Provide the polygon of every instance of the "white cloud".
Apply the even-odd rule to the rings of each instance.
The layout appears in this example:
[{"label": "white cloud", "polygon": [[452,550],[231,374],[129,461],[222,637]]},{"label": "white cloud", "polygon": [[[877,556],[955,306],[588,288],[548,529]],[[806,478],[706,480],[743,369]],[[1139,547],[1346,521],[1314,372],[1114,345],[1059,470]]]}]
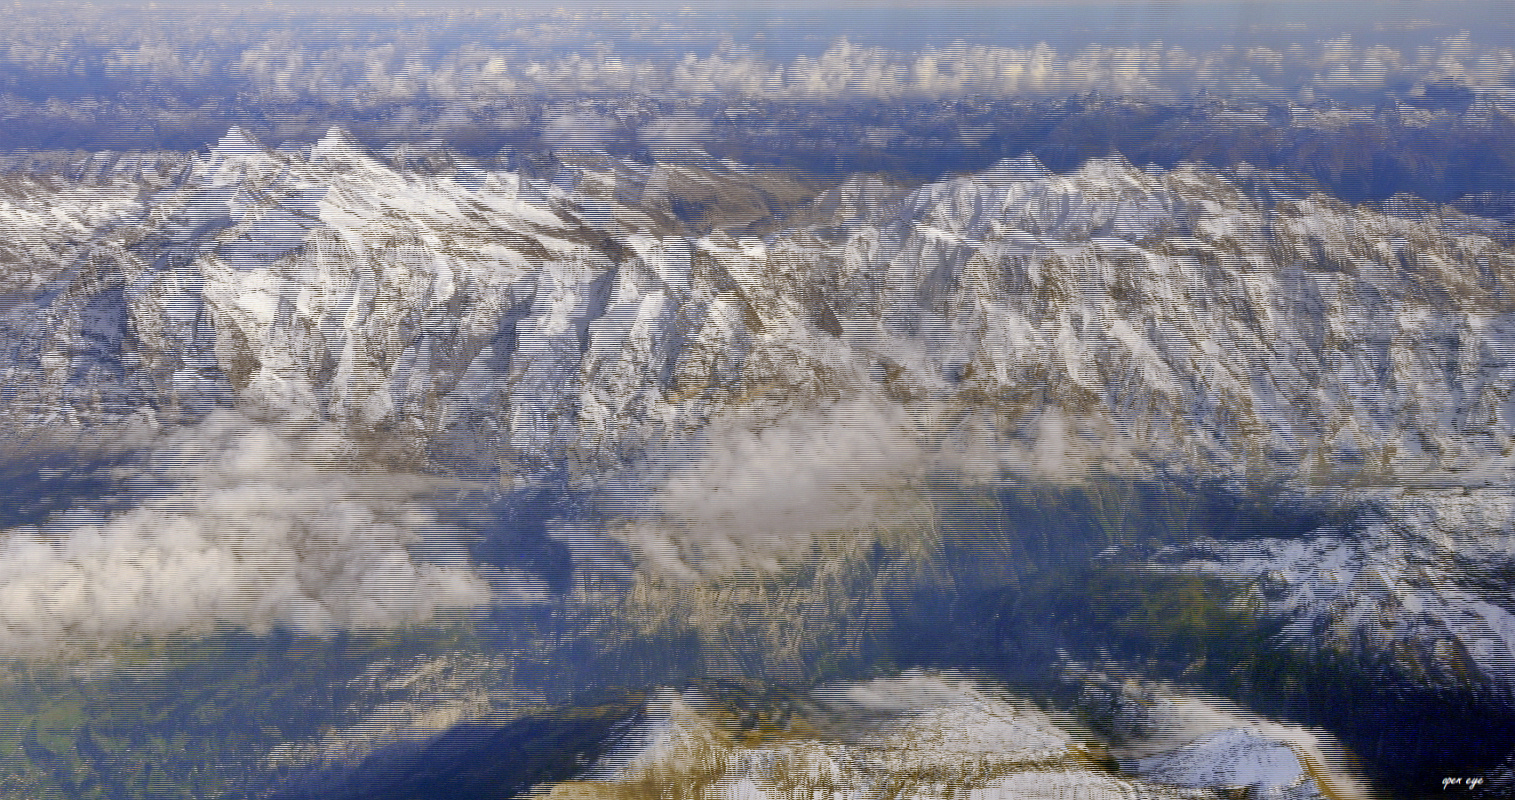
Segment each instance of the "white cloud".
[{"label": "white cloud", "polygon": [[678,154],[701,151],[710,134],[710,123],[689,113],[684,113],[657,118],[643,125],[638,132],[638,137],[656,153]]},{"label": "white cloud", "polygon": [[1078,484],[1103,471],[1132,476],[1140,469],[1118,431],[1106,422],[1071,418],[1053,409],[1021,422],[1018,430],[1002,430],[990,412],[965,414],[931,402],[906,406],[877,396],[856,396],[808,411],[794,411],[775,421],[736,417],[713,421],[705,434],[702,456],[673,471],[651,497],[654,511],[619,531],[644,569],[668,577],[695,579],[749,570],[770,571],[812,555],[815,545],[828,537],[873,536],[888,526],[925,524],[930,514],[929,487],[937,480],[959,485],[984,485],[1007,479]]},{"label": "white cloud", "polygon": [[106,514],[72,513],[49,525],[11,529],[0,540],[0,651],[25,654],[104,643],[131,636],[205,632],[224,625],[259,632],[278,625],[303,633],[323,633],[340,628],[383,628],[428,618],[439,609],[488,603],[486,584],[466,570],[415,561],[406,548],[437,521],[418,497],[437,485],[433,479],[365,470],[373,451],[320,425],[273,426],[221,411],[199,423],[162,436],[142,471],[116,477],[138,488],[145,499],[133,509]]},{"label": "white cloud", "polygon": [[549,114],[542,125],[542,140],[551,148],[563,151],[588,151],[603,150],[606,143],[615,135],[614,121],[590,111],[579,111]]},{"label": "white cloud", "polygon": [[131,12],[97,10],[66,17],[39,10],[18,13],[0,37],[0,82],[42,76],[83,78],[98,69],[119,82],[191,84],[272,99],[314,98],[332,102],[435,98],[487,100],[518,96],[577,97],[618,92],[675,99],[755,97],[789,100],[1022,97],[1091,92],[1135,97],[1180,98],[1200,92],[1291,97],[1299,92],[1368,94],[1437,80],[1463,80],[1480,87],[1508,88],[1515,73],[1515,48],[1477,43],[1467,31],[1434,39],[1436,30],[1427,29],[1419,42],[1391,47],[1371,40],[1366,30],[1357,37],[1305,29],[1294,32],[1295,41],[1194,50],[1160,42],[1112,47],[1096,41],[1062,50],[1044,42],[1015,46],[968,43],[891,48],[835,39],[824,51],[776,61],[723,36],[719,29],[672,25],[658,15],[512,14],[444,15],[370,11],[369,19],[384,25],[356,25],[336,14],[183,13],[170,29]]},{"label": "white cloud", "polygon": [[796,553],[807,553],[817,534],[873,528],[897,509],[898,494],[923,478],[931,458],[920,425],[899,406],[870,399],[853,399],[812,411],[796,412],[766,426],[742,420],[715,421],[707,432],[706,457],[673,473],[654,499],[667,522],[638,522],[624,534],[647,568],[670,575],[717,574],[742,569],[773,569]]}]

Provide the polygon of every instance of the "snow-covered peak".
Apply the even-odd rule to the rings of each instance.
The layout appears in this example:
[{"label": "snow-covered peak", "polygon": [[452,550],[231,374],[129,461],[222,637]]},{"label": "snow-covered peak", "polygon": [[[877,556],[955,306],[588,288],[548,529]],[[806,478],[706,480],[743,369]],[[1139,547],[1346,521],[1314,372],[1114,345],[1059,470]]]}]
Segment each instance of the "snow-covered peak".
[{"label": "snow-covered peak", "polygon": [[217,142],[211,151],[224,157],[248,157],[267,153],[266,149],[254,134],[240,126],[232,126]]},{"label": "snow-covered peak", "polygon": [[1051,173],[1035,156],[1028,152],[1014,158],[1002,159],[978,175],[986,183],[1003,184],[1042,180],[1050,177]]},{"label": "snow-covered peak", "polygon": [[1092,187],[1117,190],[1134,189],[1146,189],[1152,185],[1152,177],[1145,172],[1134,167],[1129,160],[1119,153],[1114,153],[1106,157],[1090,159],[1067,177]]},{"label": "snow-covered peak", "polygon": [[263,180],[278,170],[282,160],[262,145],[253,134],[240,127],[232,127],[198,162],[193,172],[199,182],[205,185],[221,185],[234,184],[248,178]]},{"label": "snow-covered peak", "polygon": [[333,125],[325,135],[313,145],[309,159],[310,163],[336,168],[359,168],[372,169],[380,166],[365,146],[343,128]]}]

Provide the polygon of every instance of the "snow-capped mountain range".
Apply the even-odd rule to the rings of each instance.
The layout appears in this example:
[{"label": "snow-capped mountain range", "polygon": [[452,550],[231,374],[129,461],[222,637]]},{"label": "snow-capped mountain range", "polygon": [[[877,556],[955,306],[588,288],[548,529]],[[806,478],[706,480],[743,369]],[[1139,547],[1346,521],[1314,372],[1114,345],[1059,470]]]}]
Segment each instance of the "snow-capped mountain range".
[{"label": "snow-capped mountain range", "polygon": [[1299,190],[1259,169],[1137,168],[1115,155],[1056,176],[1028,156],[912,189],[865,176],[823,188],[710,158],[647,166],[592,153],[567,154],[551,178],[457,163],[443,170],[408,170],[335,130],[311,146],[267,147],[235,128],[209,149],[166,167],[158,156],[91,166],[91,181],[12,176],[0,204],[5,251],[0,397],[13,425],[176,418],[228,405],[262,417],[317,419],[396,443],[427,469],[522,480],[554,470],[583,476],[625,467],[734,419],[759,427],[792,411],[892,407],[930,470],[982,482],[1015,477],[1074,482],[1092,474],[1167,475],[1286,486],[1291,497],[1369,508],[1353,526],[1322,528],[1307,541],[1202,542],[1153,557],[1166,568],[1198,570],[1254,586],[1264,608],[1311,648],[1332,640],[1433,684],[1472,674],[1498,697],[1515,688],[1515,628],[1505,576],[1515,563],[1510,480],[1515,462],[1515,239],[1508,226],[1405,197],[1358,207]]},{"label": "snow-capped mountain range", "polygon": [[1266,203],[1242,191],[1243,178],[1196,167],[1139,170],[1113,156],[1055,176],[1027,157],[911,190],[857,178],[820,194],[762,237],[681,231],[647,212],[672,168],[605,163],[565,167],[553,182],[469,167],[443,176],[399,171],[336,130],[311,147],[269,150],[236,128],[161,188],[127,177],[74,186],[12,180],[4,210],[9,242],[6,377],[9,413],[117,414],[237,402],[439,437],[485,422],[513,459],[558,459],[566,452],[610,454],[774,385],[821,400],[875,385],[892,396],[977,405],[1009,419],[1056,406],[1080,424],[1111,423],[1147,456],[1223,474],[1353,474],[1390,482],[1481,483],[1503,477],[1511,446],[1511,254],[1508,228],[1409,199],[1356,208],[1319,195]]}]

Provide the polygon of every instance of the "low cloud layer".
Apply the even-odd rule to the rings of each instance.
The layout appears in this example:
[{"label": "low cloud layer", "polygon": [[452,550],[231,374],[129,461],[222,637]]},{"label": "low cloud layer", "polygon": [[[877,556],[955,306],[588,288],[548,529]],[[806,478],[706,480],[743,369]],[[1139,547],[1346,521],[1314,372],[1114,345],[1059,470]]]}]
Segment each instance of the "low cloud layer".
[{"label": "low cloud layer", "polygon": [[1060,49],[1044,42],[1015,47],[960,43],[909,50],[861,45],[839,37],[818,55],[776,61],[735,45],[668,58],[623,56],[611,49],[531,55],[477,45],[407,52],[394,43],[328,48],[283,34],[248,46],[228,63],[213,65],[202,52],[166,43],[109,50],[104,57],[109,72],[124,79],[150,81],[229,80],[268,98],[317,98],[330,101],[357,97],[405,99],[421,96],[460,99],[521,95],[641,94],[668,97],[825,101],[855,97],[879,100],[1036,97],[1090,93],[1156,99],[1178,99],[1201,93],[1281,99],[1380,94],[1390,90],[1412,96],[1429,85],[1452,83],[1493,90],[1507,90],[1515,73],[1515,49],[1475,45],[1464,31],[1409,50],[1357,41],[1350,36],[1301,41],[1281,50],[1263,46],[1201,50],[1156,41],[1119,47],[1095,43],[1074,49]]},{"label": "low cloud layer", "polygon": [[765,422],[738,418],[714,422],[705,434],[704,456],[673,472],[651,498],[655,512],[621,531],[644,569],[670,578],[695,579],[752,570],[769,571],[808,556],[828,537],[870,535],[890,526],[930,524],[930,492],[932,485],[980,486],[1007,480],[1078,484],[1099,473],[1139,474],[1133,450],[1107,424],[1072,418],[1053,408],[1002,427],[993,416],[957,412],[930,403],[911,406],[863,395]]},{"label": "low cloud layer", "polygon": [[0,653],[23,654],[104,643],[128,637],[207,632],[222,626],[264,632],[277,625],[301,633],[324,633],[340,628],[383,628],[426,619],[439,609],[488,603],[488,586],[464,569],[416,562],[406,548],[437,521],[419,497],[436,486],[432,479],[364,471],[365,448],[319,426],[272,426],[221,411],[197,424],[159,437],[143,467],[119,469],[117,477],[144,499],[130,509],[102,513],[78,508],[42,524],[7,530],[0,539]]},{"label": "low cloud layer", "polygon": [[[1420,28],[1365,25],[1353,32],[1305,26],[1293,33],[1230,31],[1218,45],[1182,25],[1139,43],[1110,44],[1097,33],[1081,43],[1022,30],[1012,44],[995,40],[942,42],[906,35],[884,44],[822,32],[820,47],[800,53],[764,51],[762,35],[738,42],[722,27],[730,21],[689,17],[672,28],[661,15],[575,13],[279,12],[178,11],[154,13],[104,9],[66,15],[47,8],[15,11],[0,38],[0,89],[30,93],[42,85],[64,94],[109,82],[113,89],[148,86],[276,101],[303,99],[357,104],[426,98],[458,102],[541,95],[572,98],[611,93],[692,99],[753,98],[791,100],[1031,97],[1092,92],[1147,98],[1181,98],[1200,93],[1276,97],[1407,94],[1445,83],[1507,91],[1515,74],[1515,49],[1481,43],[1448,22]],[[1365,7],[1364,22],[1379,12]]]},{"label": "low cloud layer", "polygon": [[[193,150],[235,125],[249,126],[267,141],[312,141],[338,123],[369,145],[442,140],[475,157],[605,148],[617,156],[637,147],[667,162],[716,156],[750,164],[760,156],[846,171],[892,171],[911,158],[929,163],[908,168],[936,175],[955,150],[986,148],[969,161],[1031,149],[1056,168],[1113,150],[1167,165],[1177,153],[1214,152],[1251,163],[1279,163],[1258,147],[1290,129],[1306,128],[1312,137],[1360,125],[1418,152],[1348,184],[1398,175],[1486,174],[1486,167],[1436,164],[1437,151],[1478,152],[1485,145],[1460,139],[1471,134],[1499,137],[1515,110],[1515,53],[1498,25],[1458,2],[1432,24],[1398,25],[1388,5],[1367,4],[1360,15],[1235,27],[1180,15],[1156,27],[1122,27],[1118,20],[1079,20],[1071,26],[986,15],[980,27],[954,15],[929,20],[910,9],[894,25],[815,10],[733,16],[590,12],[176,10],[16,9],[0,37],[0,150]],[[1053,136],[978,112],[1046,104],[1058,116],[1069,102],[1124,116]],[[1174,115],[1139,115],[1124,107],[1130,101],[1202,108],[1196,125],[1177,121],[1166,131],[1135,130]],[[1298,167],[1317,177],[1342,168],[1302,139]],[[1434,143],[1420,132],[1430,123],[1455,132]],[[1081,147],[1066,160],[1042,151]],[[1424,185],[1389,187],[1425,196]],[[939,105],[970,103],[945,115]]]},{"label": "low cloud layer", "polygon": [[663,520],[639,520],[622,533],[644,567],[656,573],[684,578],[747,569],[773,569],[796,553],[807,553],[818,534],[870,527],[900,513],[898,496],[924,475],[931,457],[918,424],[898,406],[853,399],[814,411],[794,413],[768,425],[737,419],[713,423],[706,433],[706,454],[691,465],[675,470],[651,500]]},{"label": "low cloud layer", "polygon": [[649,147],[656,156],[675,158],[693,152],[701,151],[711,132],[711,126],[709,122],[687,112],[654,119],[643,125],[638,132],[639,139]]},{"label": "low cloud layer", "polygon": [[549,114],[544,122],[542,137],[547,147],[561,151],[591,151],[604,148],[605,143],[616,133],[613,121],[593,112],[566,112]]}]

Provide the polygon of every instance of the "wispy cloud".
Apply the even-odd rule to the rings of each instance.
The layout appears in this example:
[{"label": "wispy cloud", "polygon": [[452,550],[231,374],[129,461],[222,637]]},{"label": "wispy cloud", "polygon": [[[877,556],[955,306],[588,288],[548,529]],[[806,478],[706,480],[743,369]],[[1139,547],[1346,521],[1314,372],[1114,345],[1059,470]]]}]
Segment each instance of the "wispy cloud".
[{"label": "wispy cloud", "polygon": [[1131,448],[1110,428],[1050,409],[1002,428],[992,413],[964,413],[936,403],[899,404],[880,397],[859,395],[773,420],[734,417],[712,423],[703,436],[703,455],[673,472],[651,493],[652,511],[619,531],[645,570],[667,577],[697,579],[747,571],[771,571],[814,555],[816,546],[833,537],[867,539],[888,528],[930,525],[933,485],[971,486],[1023,480],[1077,484],[1114,469],[1133,476],[1138,468]]},{"label": "wispy cloud", "polygon": [[196,424],[154,437],[145,459],[113,476],[142,501],[127,510],[99,512],[83,507],[41,525],[11,529],[0,542],[0,650],[13,654],[42,653],[69,646],[87,647],[131,637],[205,632],[222,626],[262,632],[278,625],[301,633],[323,633],[342,628],[383,628],[426,619],[439,609],[488,603],[490,590],[467,569],[417,562],[406,548],[438,521],[420,497],[438,484],[424,476],[386,473],[370,465],[371,449],[317,424],[275,426],[227,412],[217,412]]}]

